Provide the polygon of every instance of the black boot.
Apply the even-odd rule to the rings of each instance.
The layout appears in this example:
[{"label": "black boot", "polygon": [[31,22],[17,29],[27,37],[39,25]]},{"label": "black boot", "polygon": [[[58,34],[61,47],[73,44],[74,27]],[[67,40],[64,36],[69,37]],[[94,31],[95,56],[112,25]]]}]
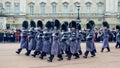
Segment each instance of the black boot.
[{"label": "black boot", "polygon": [[120,43],[118,43],[119,49],[120,47]]},{"label": "black boot", "polygon": [[45,58],[43,57],[47,55],[46,54],[45,52],[42,52],[39,58],[41,59]]},{"label": "black boot", "polygon": [[72,53],[69,51],[67,55],[68,59],[67,57],[67,60],[71,60]]},{"label": "black boot", "polygon": [[19,54],[21,54],[19,53],[23,50],[21,48],[17,50],[16,53]]},{"label": "black boot", "polygon": [[65,51],[61,50],[62,54],[64,54],[64,52]]},{"label": "black boot", "polygon": [[48,58],[48,62],[52,62],[52,61],[54,57],[54,55],[50,55],[49,60]]},{"label": "black boot", "polygon": [[119,45],[117,41],[115,48],[118,48],[118,44]]},{"label": "black boot", "polygon": [[82,51],[80,49],[79,51],[79,55],[82,55]]},{"label": "black boot", "polygon": [[89,51],[86,51],[84,54],[83,58],[87,58]]},{"label": "black boot", "polygon": [[94,57],[95,56],[95,52],[93,51],[91,51],[91,55],[93,56],[90,57]]},{"label": "black boot", "polygon": [[110,48],[108,46],[107,48],[108,52],[110,52]]},{"label": "black boot", "polygon": [[97,53],[97,51],[98,50],[94,49],[94,52]]},{"label": "black boot", "polygon": [[36,57],[38,51],[35,51],[34,54],[31,55],[34,57]]},{"label": "black boot", "polygon": [[115,48],[119,47],[118,46],[118,44],[116,44]]},{"label": "black boot", "polygon": [[102,48],[101,51],[102,53],[104,50],[104,48]]},{"label": "black boot", "polygon": [[64,60],[63,59],[62,54],[58,54],[58,59],[59,57],[58,61]]},{"label": "black boot", "polygon": [[75,58],[73,59],[78,59],[79,58],[79,54],[77,53],[74,54]]},{"label": "black boot", "polygon": [[41,54],[41,52],[39,51],[37,51],[37,55]]},{"label": "black boot", "polygon": [[31,51],[32,50],[28,50],[27,53],[25,53],[26,56],[30,56],[29,55]]}]

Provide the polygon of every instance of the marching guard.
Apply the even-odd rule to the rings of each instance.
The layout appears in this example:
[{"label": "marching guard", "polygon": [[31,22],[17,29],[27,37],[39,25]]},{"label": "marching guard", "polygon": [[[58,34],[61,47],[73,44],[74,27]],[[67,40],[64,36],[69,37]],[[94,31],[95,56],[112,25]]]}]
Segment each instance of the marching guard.
[{"label": "marching guard", "polygon": [[118,47],[120,48],[120,25],[116,25],[116,33],[117,31],[116,38],[116,44],[115,48],[119,48]]},{"label": "marching guard", "polygon": [[63,60],[63,59],[60,47],[60,35],[61,37],[60,32],[60,28],[61,24],[60,24],[59,20],[55,20],[54,24],[53,25],[52,39],[54,40],[52,40],[51,51],[50,56],[48,60],[49,62],[53,62],[52,61],[55,55],[57,55],[59,59],[57,60],[59,61]]},{"label": "marching guard", "polygon": [[86,26],[87,30],[86,31],[86,50],[84,54],[83,58],[87,58],[87,57],[89,53],[90,52],[92,56],[90,57],[94,57],[95,56],[95,52],[93,50],[93,45],[94,33],[92,29],[92,25],[89,23],[87,23]]},{"label": "marching guard", "polygon": [[67,60],[71,60],[72,55],[75,56],[75,59],[78,59],[79,57],[77,46],[77,42],[76,33],[76,22],[75,21],[71,21],[69,25],[71,31],[70,32],[70,37],[69,44],[67,58],[68,56]]},{"label": "marching guard", "polygon": [[31,50],[35,50],[36,44],[35,36],[36,34],[36,30],[35,29],[36,25],[34,21],[32,19],[30,22],[30,27],[31,27],[29,31],[29,35],[30,34],[28,39],[29,41],[28,46],[28,50],[25,54],[26,56],[30,56],[29,55],[31,52]]},{"label": "marching guard", "polygon": [[[88,22],[92,25],[92,29],[94,33],[94,37],[95,37],[95,29],[94,31],[95,24],[93,20],[91,20]],[[93,51],[95,51],[95,54],[97,52],[94,41],[94,38],[93,40]]]},{"label": "marching guard", "polygon": [[34,54],[32,54],[33,57],[37,57],[35,56],[38,55],[41,53],[43,44],[43,25],[42,21],[38,20],[37,24],[37,28],[36,33],[37,31],[35,38],[36,42],[36,46],[35,49]]},{"label": "marching guard", "polygon": [[24,47],[28,52],[28,31],[29,33],[28,28],[28,21],[24,21],[22,24],[21,37],[20,43],[20,47],[16,52],[17,54],[21,54],[20,53]]},{"label": "marching guard", "polygon": [[104,28],[102,33],[101,36],[104,37],[103,40],[103,45],[101,51],[102,53],[106,47],[109,53],[110,52],[109,41],[108,42],[109,34],[110,34],[114,36],[110,30],[109,29],[109,25],[107,21],[103,21],[103,23],[102,23]]},{"label": "marching guard", "polygon": [[77,35],[77,46],[79,54],[80,55],[82,55],[81,42],[82,38],[81,25],[82,24],[77,23],[77,27],[76,25],[77,29],[76,27]]},{"label": "marching guard", "polygon": [[62,54],[65,54],[63,53],[68,54],[68,50],[69,42],[69,37],[70,33],[68,31],[68,23],[66,22],[62,24],[61,27],[61,36],[60,45]]},{"label": "marching guard", "polygon": [[51,51],[51,47],[52,41],[51,43],[52,32],[51,31],[52,25],[50,21],[48,21],[45,25],[46,28],[45,29],[43,33],[43,39],[44,37],[43,42],[42,52],[41,55],[40,54],[39,58],[43,59],[45,55],[46,56],[48,53],[49,55]]}]

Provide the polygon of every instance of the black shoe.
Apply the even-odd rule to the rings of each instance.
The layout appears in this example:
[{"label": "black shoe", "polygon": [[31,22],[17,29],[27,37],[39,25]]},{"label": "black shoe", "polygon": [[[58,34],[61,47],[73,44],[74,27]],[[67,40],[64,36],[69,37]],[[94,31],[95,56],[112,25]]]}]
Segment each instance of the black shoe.
[{"label": "black shoe", "polygon": [[51,62],[53,61],[49,59],[49,60],[46,61]]},{"label": "black shoe", "polygon": [[24,54],[27,56],[29,56],[29,54],[27,53]]},{"label": "black shoe", "polygon": [[22,49],[19,49],[15,52],[18,54],[20,54],[20,53]]},{"label": "black shoe", "polygon": [[94,55],[90,56],[92,57],[96,56]]},{"label": "black shoe", "polygon": [[71,58],[67,58],[67,60],[71,60]]},{"label": "black shoe", "polygon": [[29,50],[25,53],[26,57],[27,55],[28,57],[31,52],[31,50]]},{"label": "black shoe", "polygon": [[36,55],[34,54],[31,55],[34,57],[36,57]]},{"label": "black shoe", "polygon": [[97,51],[98,50],[94,49],[94,52],[97,53]]},{"label": "black shoe", "polygon": [[77,59],[81,57],[76,57],[73,59]]},{"label": "black shoe", "polygon": [[79,53],[79,55],[82,55],[82,53]]},{"label": "black shoe", "polygon": [[101,52],[103,52],[104,48],[103,49],[102,47]]},{"label": "black shoe", "polygon": [[41,56],[38,58],[43,59],[43,57]]},{"label": "black shoe", "polygon": [[87,58],[87,56],[83,56],[83,58]]},{"label": "black shoe", "polygon": [[63,59],[63,58],[59,58],[58,61],[64,60]]},{"label": "black shoe", "polygon": [[15,52],[18,54],[20,54],[20,52],[18,51]]}]

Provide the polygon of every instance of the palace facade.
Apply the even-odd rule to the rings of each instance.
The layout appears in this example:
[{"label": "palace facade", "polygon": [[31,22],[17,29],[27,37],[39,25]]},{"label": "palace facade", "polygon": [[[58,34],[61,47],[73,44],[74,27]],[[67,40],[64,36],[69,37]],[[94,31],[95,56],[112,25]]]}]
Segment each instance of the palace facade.
[{"label": "palace facade", "polygon": [[[21,25],[24,20],[29,20],[27,21],[33,20],[37,22],[38,20],[42,20],[44,24],[45,23],[49,20],[52,21],[56,19],[59,19],[61,23],[65,22],[66,21],[70,22],[72,20],[76,20],[79,14],[81,22],[79,22],[83,25],[85,25],[88,21],[89,20],[94,20],[97,26],[101,26],[102,21],[106,20],[107,21],[113,26],[120,23],[120,0],[0,0],[0,29],[5,29],[6,27],[10,27],[12,29],[17,28],[21,28]],[[78,7],[79,6],[81,7]]]}]

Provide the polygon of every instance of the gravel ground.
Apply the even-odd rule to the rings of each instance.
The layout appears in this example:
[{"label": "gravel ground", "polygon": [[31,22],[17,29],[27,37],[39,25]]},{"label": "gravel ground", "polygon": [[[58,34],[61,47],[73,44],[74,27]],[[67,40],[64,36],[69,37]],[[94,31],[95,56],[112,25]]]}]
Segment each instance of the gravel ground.
[{"label": "gravel ground", "polygon": [[[64,55],[64,60],[62,61],[57,61],[57,57],[55,57],[52,63],[48,62],[47,61],[47,57],[46,57],[42,60],[38,58],[38,56],[35,58],[31,57],[33,56],[29,56],[29,57],[24,55],[24,54],[26,51],[25,49],[22,51],[20,55],[17,55],[15,52],[19,46],[21,44],[17,43],[0,43],[0,68],[120,68],[120,49],[115,49],[115,43],[110,43],[111,52],[107,53],[109,52],[105,52],[108,50],[104,50],[103,54],[102,52],[101,54],[100,50],[102,46],[102,43],[94,43],[96,44],[97,52],[96,57],[92,58],[91,58],[89,54],[89,57],[86,59],[82,58],[82,57],[81,55],[79,59],[74,59],[74,57],[72,57],[72,59],[70,61],[66,60],[66,58],[64,54],[63,57]],[[81,44],[83,51],[84,53],[85,51],[85,43],[83,43]]]}]

